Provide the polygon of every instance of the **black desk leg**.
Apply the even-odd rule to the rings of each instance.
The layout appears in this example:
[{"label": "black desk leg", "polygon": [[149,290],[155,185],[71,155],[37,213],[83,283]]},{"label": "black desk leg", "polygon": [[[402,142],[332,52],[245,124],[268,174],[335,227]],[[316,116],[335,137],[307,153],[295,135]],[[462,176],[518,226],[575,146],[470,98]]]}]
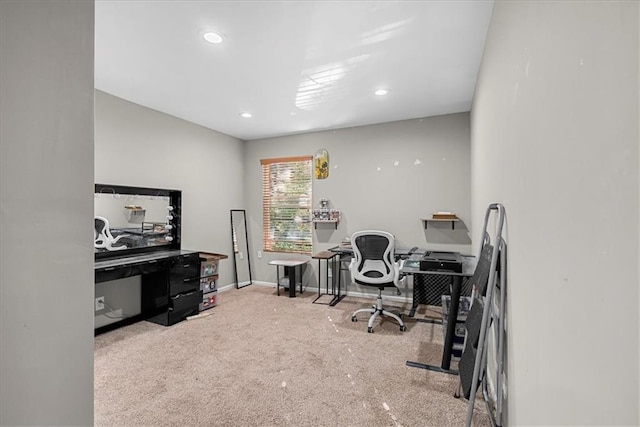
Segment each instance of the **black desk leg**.
[{"label": "black desk leg", "polygon": [[329,261],[331,261],[332,276],[331,281],[331,295],[335,295],[335,278],[333,274],[334,265],[335,263],[333,258],[325,261],[325,267],[326,287],[326,291],[328,295],[329,293],[329,269],[330,271]]},{"label": "black desk leg", "polygon": [[415,367],[417,368],[429,370],[452,375],[458,375],[458,371],[448,369],[444,369],[442,368],[437,366],[424,364],[417,362],[410,361],[406,361],[406,365],[410,367]]},{"label": "black desk leg", "polygon": [[458,375],[458,371],[452,370],[450,368],[456,326],[459,306],[459,301],[461,293],[462,277],[460,276],[453,276],[451,301],[447,315],[447,329],[445,334],[445,338],[442,361],[440,367],[409,361],[405,362],[407,366],[430,370],[454,375]]},{"label": "black desk leg", "polygon": [[[412,275],[413,289],[412,302],[412,306],[409,313],[409,317],[414,317],[417,308],[419,303],[419,299],[416,294],[418,290],[417,291],[417,286],[416,282],[419,282],[414,278],[416,277]],[[418,281],[421,283],[420,287],[424,286],[424,281]]]},{"label": "black desk leg", "polygon": [[329,305],[334,306],[342,300],[347,294],[341,295],[341,259],[340,255],[333,258],[332,269],[333,274],[332,277],[332,290],[336,291],[335,290],[336,272],[337,274],[337,292],[332,300]]},{"label": "black desk leg", "polygon": [[300,277],[300,292],[302,295],[303,291],[302,274],[302,266],[300,266],[299,265],[298,270]]},{"label": "black desk leg", "polygon": [[292,298],[296,296],[296,292],[295,288],[296,284],[296,267],[285,267],[286,271],[286,275],[289,277],[289,297]]},{"label": "black desk leg", "polygon": [[[319,299],[324,295],[333,295],[333,289],[331,294],[329,294],[328,271],[329,273],[329,260],[323,258],[318,258],[318,296],[314,299],[313,303],[316,303],[318,299]],[[326,289],[326,293],[322,294],[321,290],[322,278],[322,260],[325,259],[325,269]],[[330,305],[330,303],[321,302],[316,304]]]},{"label": "black desk leg", "polygon": [[[322,283],[321,277],[322,273],[321,272],[321,261],[322,261],[319,257],[318,262],[318,296],[314,302],[322,296],[321,289],[321,281]],[[328,282],[327,284],[327,294],[328,292]],[[327,282],[328,280],[328,274],[327,276]],[[328,272],[328,268],[327,266],[327,270]]]},{"label": "black desk leg", "polygon": [[455,335],[455,330],[457,321],[461,291],[462,277],[460,276],[454,276],[451,297],[451,302],[448,313],[448,318],[447,328],[445,336],[444,349],[441,367],[447,371],[450,367],[451,360]]}]

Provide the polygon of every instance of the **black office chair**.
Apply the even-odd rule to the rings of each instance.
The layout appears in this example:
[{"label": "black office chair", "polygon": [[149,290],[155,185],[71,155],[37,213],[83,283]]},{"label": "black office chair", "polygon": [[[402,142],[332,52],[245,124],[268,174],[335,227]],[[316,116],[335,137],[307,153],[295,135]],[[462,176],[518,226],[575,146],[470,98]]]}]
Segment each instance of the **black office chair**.
[{"label": "black office chair", "polygon": [[391,317],[399,323],[401,331],[405,331],[406,327],[401,317],[384,309],[382,305],[382,291],[387,287],[393,287],[397,289],[400,276],[400,266],[395,260],[394,256],[395,238],[389,233],[384,231],[370,230],[355,232],[351,238],[351,242],[354,255],[349,267],[353,282],[361,285],[377,287],[379,291],[375,306],[371,308],[360,309],[354,312],[351,318],[353,322],[357,322],[357,314],[361,312],[369,312],[371,315],[368,322],[368,332],[373,333],[373,324],[379,315]]}]

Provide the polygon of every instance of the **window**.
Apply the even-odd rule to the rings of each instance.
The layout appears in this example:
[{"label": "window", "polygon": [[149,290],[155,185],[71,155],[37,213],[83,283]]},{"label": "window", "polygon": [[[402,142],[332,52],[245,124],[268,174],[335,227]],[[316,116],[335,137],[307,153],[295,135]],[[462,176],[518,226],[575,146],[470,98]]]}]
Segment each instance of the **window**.
[{"label": "window", "polygon": [[261,159],[263,188],[263,235],[264,251],[312,254],[312,224],[310,219],[312,204],[312,156],[269,159]]}]

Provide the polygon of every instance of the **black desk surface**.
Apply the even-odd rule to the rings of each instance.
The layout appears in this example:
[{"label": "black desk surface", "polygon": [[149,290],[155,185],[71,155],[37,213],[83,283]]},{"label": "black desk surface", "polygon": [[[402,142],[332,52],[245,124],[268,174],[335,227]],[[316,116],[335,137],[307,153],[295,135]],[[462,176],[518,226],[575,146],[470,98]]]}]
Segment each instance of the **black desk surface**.
[{"label": "black desk surface", "polygon": [[[337,246],[328,249],[328,251],[340,254],[347,255],[352,255],[354,250],[350,247]],[[410,253],[411,248],[396,248],[394,252],[397,255],[406,255]],[[419,255],[424,255],[426,250],[419,249],[415,251],[414,250],[414,254]]]},{"label": "black desk surface", "polygon": [[195,251],[181,250],[170,250],[166,251],[159,251],[141,254],[127,255],[100,260],[95,262],[94,266],[94,270],[106,268],[122,266],[132,264],[141,263],[169,258],[193,253]]},{"label": "black desk surface", "polygon": [[[472,276],[475,270],[476,260],[474,256],[442,251],[434,251],[422,249],[417,249],[410,257],[405,260],[400,272],[407,274],[416,274],[423,273],[449,275]],[[420,270],[420,261],[427,257],[435,259],[450,260],[454,257],[460,259],[462,263],[462,273],[447,272],[443,272],[431,270]],[[327,250],[343,255],[352,255],[353,251],[351,247],[336,246]],[[407,248],[401,249],[396,248],[395,254],[400,256],[409,254],[411,249]],[[453,255],[451,254],[457,254],[457,257]]]}]

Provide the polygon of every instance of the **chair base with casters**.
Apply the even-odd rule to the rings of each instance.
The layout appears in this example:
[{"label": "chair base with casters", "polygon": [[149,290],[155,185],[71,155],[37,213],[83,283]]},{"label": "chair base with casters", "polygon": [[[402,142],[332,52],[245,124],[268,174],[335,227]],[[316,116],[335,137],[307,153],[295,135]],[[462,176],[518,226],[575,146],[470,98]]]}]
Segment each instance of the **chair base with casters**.
[{"label": "chair base with casters", "polygon": [[391,312],[384,309],[382,305],[382,289],[379,289],[379,294],[376,300],[376,305],[371,308],[366,308],[357,310],[352,314],[351,318],[352,322],[358,322],[357,315],[358,313],[367,312],[371,314],[368,323],[368,333],[374,333],[373,325],[375,321],[378,316],[385,316],[390,317],[394,319],[399,323],[400,327],[400,331],[406,331],[406,326],[405,326],[401,316]]}]

